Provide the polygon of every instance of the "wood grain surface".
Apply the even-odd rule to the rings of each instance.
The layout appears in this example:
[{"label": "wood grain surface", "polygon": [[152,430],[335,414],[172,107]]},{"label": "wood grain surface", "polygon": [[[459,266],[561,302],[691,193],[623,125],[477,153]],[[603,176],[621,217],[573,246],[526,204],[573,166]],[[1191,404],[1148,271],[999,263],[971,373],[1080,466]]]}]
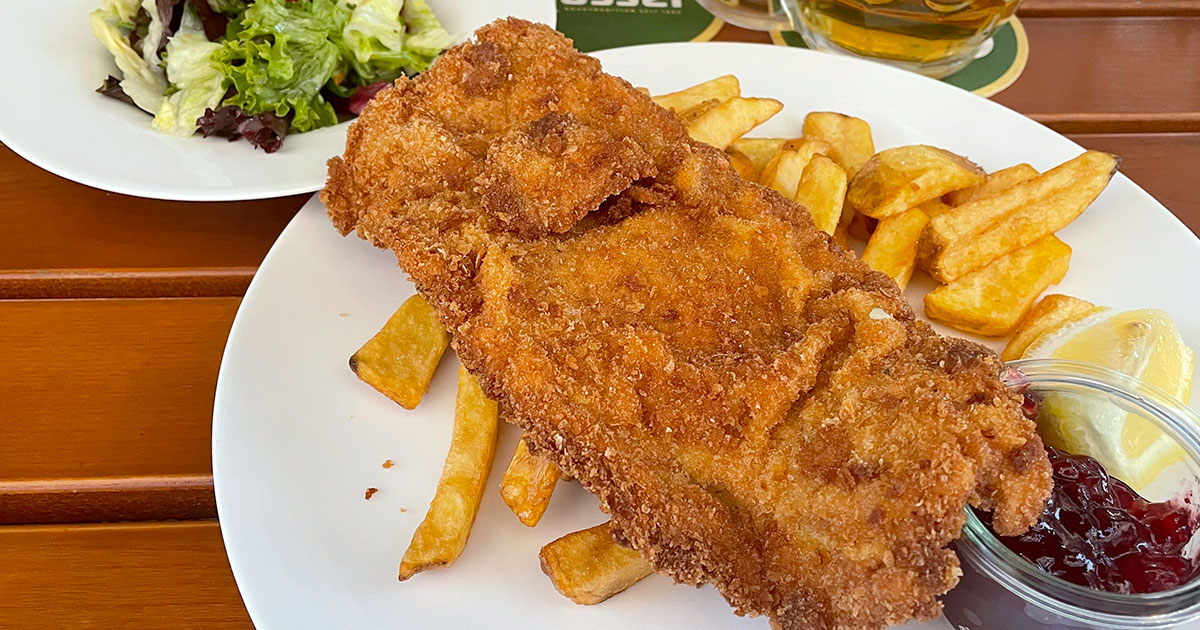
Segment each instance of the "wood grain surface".
[{"label": "wood grain surface", "polygon": [[1022,20],[1029,37],[1031,53],[1025,73],[1013,86],[993,98],[998,101],[1065,133],[1200,131],[1200,51],[1200,17],[1160,18],[1043,18]]},{"label": "wood grain surface", "polygon": [[1087,148],[1111,152],[1122,157],[1121,171],[1146,190],[1162,203],[1196,234],[1200,237],[1200,182],[1186,174],[1186,170],[1200,164],[1200,133],[1167,133],[1163,134],[1101,134],[1071,135],[1071,139]]},{"label": "wood grain surface", "polygon": [[1200,15],[1200,0],[1024,0],[1019,7],[1018,12],[1021,16],[1036,17],[1050,17],[1101,16],[1115,17],[1132,16],[1193,16]]},{"label": "wood grain surface", "polygon": [[174,299],[40,300],[0,300],[0,400],[4,400],[4,421],[0,423],[0,482],[36,479],[178,475],[206,475],[210,473],[209,441],[214,386],[225,340],[239,301],[235,298],[182,298]]},{"label": "wood grain surface", "polygon": [[[0,144],[0,526],[0,628],[251,628],[232,578],[215,520],[215,510],[210,461],[211,409],[221,353],[240,297],[268,248],[309,195],[262,201],[203,204],[156,201],[111,194],[74,184],[36,168]],[[1200,185],[1193,174],[1200,154],[1200,0],[1025,0],[1020,9],[1032,51],[1025,75],[994,99],[1065,133],[1084,146],[1122,155],[1122,171],[1158,198],[1195,232],[1200,234]],[[763,42],[766,35],[726,26],[717,39]]]},{"label": "wood grain surface", "polygon": [[0,627],[45,630],[66,628],[151,630],[248,629],[252,626],[232,578],[216,521],[182,523],[132,523],[72,526],[0,526]]},{"label": "wood grain surface", "polygon": [[240,295],[275,237],[310,196],[306,195],[261,201],[208,203],[166,202],[108,193],[68,181],[37,168],[0,144],[0,282],[0,297],[99,296],[163,295],[168,285],[174,295]]}]

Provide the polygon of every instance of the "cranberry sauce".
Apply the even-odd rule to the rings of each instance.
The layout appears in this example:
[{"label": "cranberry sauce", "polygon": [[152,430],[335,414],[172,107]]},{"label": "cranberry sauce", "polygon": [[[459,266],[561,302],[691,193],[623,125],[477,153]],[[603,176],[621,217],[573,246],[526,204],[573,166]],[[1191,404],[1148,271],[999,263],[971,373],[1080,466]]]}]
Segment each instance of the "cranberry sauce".
[{"label": "cranberry sauce", "polygon": [[[1069,454],[1047,446],[1055,484],[1050,500],[1038,523],[1026,533],[1013,537],[997,537],[1010,549],[1048,573],[1075,584],[1115,593],[1154,593],[1180,586],[1200,574],[1200,562],[1184,556],[1184,549],[1200,524],[1189,498],[1176,502],[1148,502],[1120,480],[1110,477],[1097,461],[1087,456]],[[976,512],[990,530],[990,514]]]}]

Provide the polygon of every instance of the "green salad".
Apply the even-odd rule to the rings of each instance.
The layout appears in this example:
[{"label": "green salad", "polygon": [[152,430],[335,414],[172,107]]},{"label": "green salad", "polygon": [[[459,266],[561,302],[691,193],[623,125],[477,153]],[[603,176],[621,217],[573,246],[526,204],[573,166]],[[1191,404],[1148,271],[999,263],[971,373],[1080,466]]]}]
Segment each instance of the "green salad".
[{"label": "green salad", "polygon": [[97,92],[125,101],[153,115],[152,127],[164,133],[187,137],[199,131],[204,135],[246,140],[270,153],[279,149],[286,134],[329,126],[357,115],[373,95],[402,75],[412,75],[427,69],[436,57],[453,43],[453,36],[444,29],[425,0],[107,0],[90,15],[93,33],[113,56],[122,76],[108,78]]}]

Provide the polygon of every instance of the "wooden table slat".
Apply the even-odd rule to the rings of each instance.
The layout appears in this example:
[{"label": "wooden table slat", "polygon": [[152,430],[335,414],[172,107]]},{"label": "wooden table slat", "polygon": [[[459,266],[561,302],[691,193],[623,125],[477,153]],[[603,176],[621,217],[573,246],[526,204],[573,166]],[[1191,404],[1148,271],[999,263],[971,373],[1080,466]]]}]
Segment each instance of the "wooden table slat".
[{"label": "wooden table slat", "polygon": [[[1023,20],[1031,48],[1027,69],[1014,85],[993,98],[997,101],[1045,122],[1087,120],[1090,129],[1059,129],[1066,131],[1106,131],[1101,123],[1107,116],[1121,126],[1108,131],[1137,131],[1129,126],[1140,117],[1148,120],[1146,130],[1195,131],[1194,123],[1200,119],[1200,68],[1200,17],[1148,18],[1032,18]],[[1174,120],[1181,126],[1172,129],[1168,124]]]},{"label": "wooden table slat", "polygon": [[109,193],[67,181],[38,168],[0,144],[0,190],[4,190],[4,205],[0,214],[0,279],[10,273],[20,276],[32,270],[140,270],[255,269],[280,231],[311,194],[259,201],[207,203],[166,202]]},{"label": "wooden table slat", "polygon": [[194,522],[63,526],[0,526],[0,626],[7,628],[135,628],[139,630],[248,629],[253,627],[242,603],[226,559],[218,525],[213,521]]},{"label": "wooden table slat", "polygon": [[1162,203],[1196,234],[1200,237],[1200,198],[1195,177],[1186,174],[1200,163],[1200,133],[1180,133],[1176,134],[1093,134],[1068,136],[1086,148],[1111,152],[1122,157],[1121,171]]},{"label": "wooden table slat", "polygon": [[239,296],[244,294],[258,266],[231,266],[229,267],[176,269],[166,268],[124,269],[59,269],[15,270],[0,272],[0,299],[175,297],[210,297]]},{"label": "wooden table slat", "polygon": [[1108,16],[1112,17],[1135,16],[1193,16],[1200,15],[1200,0],[1024,0],[1017,10],[1020,16],[1035,17]]},{"label": "wooden table slat", "polygon": [[148,477],[134,477],[0,481],[0,525],[134,521],[186,520],[210,519],[217,517],[213,480],[210,474]]},{"label": "wooden table slat", "polygon": [[0,402],[0,445],[0,482],[30,479],[197,475],[210,475],[210,425],[216,376],[226,337],[240,300],[234,298],[186,298],[178,299],[48,300],[0,300]]}]

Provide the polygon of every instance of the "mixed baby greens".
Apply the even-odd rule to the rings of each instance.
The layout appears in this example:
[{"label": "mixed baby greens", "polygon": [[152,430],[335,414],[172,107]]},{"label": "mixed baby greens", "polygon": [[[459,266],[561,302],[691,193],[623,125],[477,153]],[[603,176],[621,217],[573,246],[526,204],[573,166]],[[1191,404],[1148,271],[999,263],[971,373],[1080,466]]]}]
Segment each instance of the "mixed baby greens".
[{"label": "mixed baby greens", "polygon": [[359,113],[370,97],[403,74],[412,75],[428,68],[437,55],[453,43],[453,37],[442,27],[425,0],[104,0],[103,6],[90,14],[94,35],[114,57],[123,78],[109,77],[97,92],[131,103],[154,115],[153,128],[165,133],[186,137],[196,132],[235,139],[244,138],[267,152],[278,150],[287,132],[302,132],[328,126]]}]

